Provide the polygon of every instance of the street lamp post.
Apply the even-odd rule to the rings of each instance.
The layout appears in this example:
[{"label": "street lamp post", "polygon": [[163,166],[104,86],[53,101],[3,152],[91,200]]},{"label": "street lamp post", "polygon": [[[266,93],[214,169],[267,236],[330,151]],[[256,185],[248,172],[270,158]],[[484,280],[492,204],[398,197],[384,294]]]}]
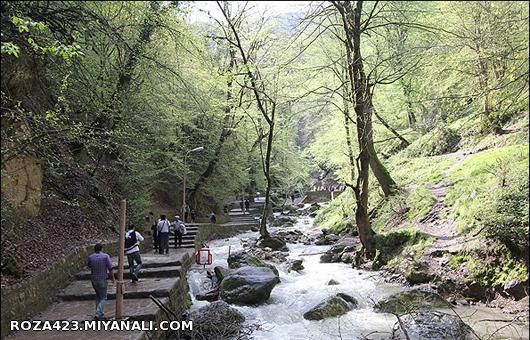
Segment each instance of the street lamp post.
[{"label": "street lamp post", "polygon": [[186,192],[187,162],[187,156],[191,153],[201,151],[205,148],[201,146],[190,150],[185,153],[184,158],[184,165],[183,186],[183,192],[182,213],[182,217],[185,222],[187,222],[186,219],[185,213],[186,205]]}]

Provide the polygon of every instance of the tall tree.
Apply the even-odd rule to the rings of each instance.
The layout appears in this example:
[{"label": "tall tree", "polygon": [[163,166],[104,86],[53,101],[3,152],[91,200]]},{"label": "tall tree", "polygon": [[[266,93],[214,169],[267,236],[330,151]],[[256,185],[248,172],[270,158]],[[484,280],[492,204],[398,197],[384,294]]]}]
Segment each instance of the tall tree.
[{"label": "tall tree", "polygon": [[[266,85],[261,75],[259,65],[252,62],[248,52],[244,47],[235,20],[241,20],[243,13],[240,13],[235,19],[231,16],[222,3],[218,1],[217,3],[227,23],[233,38],[229,40],[230,42],[239,53],[244,68],[243,72],[248,80],[248,86],[254,97],[257,108],[267,127],[267,133],[260,133],[260,135],[266,136],[266,144],[264,152],[261,153],[262,159],[262,168],[266,181],[265,204],[261,221],[260,230],[260,234],[263,238],[270,236],[267,227],[267,223],[272,213],[272,203],[271,199],[272,187],[271,164],[271,156],[274,137],[275,120],[277,104],[275,96]],[[257,46],[251,46],[254,50]]]}]

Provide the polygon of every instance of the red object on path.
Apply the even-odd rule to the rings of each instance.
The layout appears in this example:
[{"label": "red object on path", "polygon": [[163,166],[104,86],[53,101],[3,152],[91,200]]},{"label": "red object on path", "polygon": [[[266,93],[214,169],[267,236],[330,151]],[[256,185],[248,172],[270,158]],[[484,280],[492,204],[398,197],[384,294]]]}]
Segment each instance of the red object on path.
[{"label": "red object on path", "polygon": [[211,265],[212,263],[212,255],[209,248],[202,248],[198,250],[196,254],[196,264],[203,265]]}]

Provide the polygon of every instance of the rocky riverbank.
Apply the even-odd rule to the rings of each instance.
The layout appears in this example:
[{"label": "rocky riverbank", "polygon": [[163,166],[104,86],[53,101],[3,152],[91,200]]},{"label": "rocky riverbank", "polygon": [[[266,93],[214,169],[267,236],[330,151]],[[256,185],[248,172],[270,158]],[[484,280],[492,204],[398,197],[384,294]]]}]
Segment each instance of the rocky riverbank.
[{"label": "rocky riverbank", "polygon": [[[207,308],[206,301],[224,301],[243,314],[247,320],[242,324],[247,326],[252,325],[260,338],[268,339],[261,326],[272,320],[277,323],[285,308],[289,318],[294,318],[295,325],[304,325],[301,320],[322,320],[327,325],[339,316],[345,320],[352,320],[353,316],[367,313],[374,323],[385,321],[386,326],[369,326],[375,329],[394,324],[394,328],[387,330],[396,338],[403,338],[403,332],[415,334],[417,338],[435,338],[439,332],[457,339],[477,338],[473,330],[476,325],[462,320],[453,310],[463,308],[464,315],[473,303],[479,306],[478,302],[450,299],[451,295],[443,294],[434,283],[417,285],[408,284],[406,280],[385,268],[381,271],[372,271],[373,263],[361,262],[359,254],[360,244],[356,235],[350,233],[334,234],[328,230],[313,226],[307,209],[278,215],[270,229],[271,238],[261,240],[255,233],[246,233],[239,238],[232,238],[218,241],[214,246],[224,248],[222,252],[224,260],[219,260],[204,274],[195,273],[196,287],[192,287],[198,307]],[[359,289],[373,285],[369,294],[359,294]],[[293,326],[292,333],[300,326]],[[353,328],[348,331],[360,332]],[[369,325],[359,325],[360,329]],[[297,307],[292,310],[293,302]]]}]

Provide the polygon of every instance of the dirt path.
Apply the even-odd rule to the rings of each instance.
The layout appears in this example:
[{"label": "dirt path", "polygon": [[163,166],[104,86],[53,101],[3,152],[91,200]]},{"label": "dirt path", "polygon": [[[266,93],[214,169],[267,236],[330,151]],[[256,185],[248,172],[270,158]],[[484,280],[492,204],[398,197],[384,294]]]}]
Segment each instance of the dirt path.
[{"label": "dirt path", "polygon": [[449,182],[449,176],[468,156],[468,154],[460,152],[444,155],[448,158],[455,158],[456,162],[451,167],[444,171],[444,175],[441,181],[428,189],[436,200],[431,209],[422,219],[414,225],[423,232],[435,238],[433,245],[425,252],[424,256],[431,256],[445,252],[456,252],[467,239],[457,234],[456,225],[455,221],[449,218],[447,213],[449,209],[445,203],[445,198],[447,194],[447,189],[453,184]]}]

